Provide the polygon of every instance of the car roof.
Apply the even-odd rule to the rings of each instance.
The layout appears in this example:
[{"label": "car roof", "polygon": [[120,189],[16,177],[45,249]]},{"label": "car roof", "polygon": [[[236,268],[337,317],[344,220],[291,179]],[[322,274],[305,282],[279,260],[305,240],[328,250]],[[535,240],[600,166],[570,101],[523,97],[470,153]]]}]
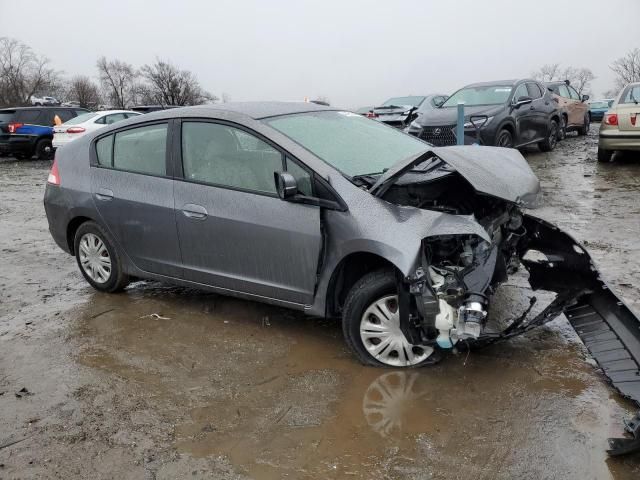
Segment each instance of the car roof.
[{"label": "car roof", "polygon": [[0,111],[11,111],[32,110],[84,110],[88,112],[91,111],[81,107],[74,107],[52,106],[31,106],[29,107],[18,107],[6,108],[0,109]]},{"label": "car roof", "polygon": [[324,111],[337,111],[338,109],[324,106],[308,102],[280,102],[266,101],[264,102],[235,102],[184,107],[174,109],[157,111],[146,114],[145,119],[181,117],[186,117],[191,115],[204,116],[212,115],[217,116],[222,112],[230,112],[245,115],[256,120],[283,115],[311,112]]},{"label": "car roof", "polygon": [[119,113],[132,113],[140,115],[143,113],[134,111],[130,110],[127,110],[116,109],[112,110],[101,110],[93,112],[86,112],[89,113],[94,113],[98,115],[103,115]]},{"label": "car roof", "polygon": [[466,85],[465,88],[470,87],[477,87],[497,85],[514,85],[522,81],[529,81],[538,82],[533,79],[508,79],[506,80],[499,80],[495,81],[479,82],[471,84]]}]

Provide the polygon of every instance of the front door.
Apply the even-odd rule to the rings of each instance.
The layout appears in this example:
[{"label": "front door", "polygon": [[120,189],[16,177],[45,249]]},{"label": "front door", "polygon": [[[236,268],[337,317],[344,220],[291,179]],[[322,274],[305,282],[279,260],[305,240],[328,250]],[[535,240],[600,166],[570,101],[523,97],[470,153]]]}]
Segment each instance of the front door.
[{"label": "front door", "polygon": [[125,130],[103,137],[96,142],[96,158],[91,169],[91,184],[93,200],[102,220],[124,252],[138,268],[144,271],[178,278],[182,276],[182,269],[173,200],[173,179],[167,175],[168,123],[160,123]]},{"label": "front door", "polygon": [[319,256],[322,242],[320,228],[320,207],[282,201],[276,194],[274,172],[287,168],[282,153],[264,140],[236,126],[204,121],[183,121],[181,130],[183,181],[175,181],[175,208],[184,268],[185,279],[226,289],[299,304],[311,304],[314,295]]}]

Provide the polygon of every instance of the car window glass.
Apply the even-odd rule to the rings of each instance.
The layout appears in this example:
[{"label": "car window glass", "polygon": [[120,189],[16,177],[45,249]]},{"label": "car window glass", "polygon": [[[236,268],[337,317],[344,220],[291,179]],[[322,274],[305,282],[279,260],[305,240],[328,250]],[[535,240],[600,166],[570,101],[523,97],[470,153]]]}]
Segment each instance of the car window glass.
[{"label": "car window glass", "polygon": [[141,127],[115,133],[113,160],[113,168],[152,175],[166,175],[166,152],[167,124],[160,124]]},{"label": "car window glass", "polygon": [[524,84],[520,84],[515,91],[514,96],[515,101],[518,101],[519,98],[525,96],[529,96],[526,85]]},{"label": "car window glass", "polygon": [[529,96],[533,99],[537,99],[541,97],[542,93],[539,87],[536,83],[527,83],[527,89]]},{"label": "car window glass", "polygon": [[72,110],[56,110],[55,113],[59,117],[62,122],[65,122],[75,117],[76,116]]},{"label": "car window glass", "polygon": [[92,113],[85,110],[75,110],[75,115],[77,116],[89,113]]},{"label": "car window glass", "polygon": [[627,104],[628,103],[633,103],[637,104],[640,103],[640,85],[635,85],[633,86],[629,86],[625,92],[621,95],[621,99],[619,103]]},{"label": "car window glass", "polygon": [[571,98],[570,95],[568,87],[565,85],[561,85],[558,87],[559,95],[565,98]]},{"label": "car window glass", "polygon": [[16,111],[14,110],[2,110],[4,111],[0,111],[0,123],[7,123],[14,119],[15,118],[17,118]]},{"label": "car window glass", "polygon": [[105,123],[108,124],[112,124],[118,121],[124,120],[126,116],[122,113],[119,113],[115,114],[107,115],[106,118]]},{"label": "car window glass", "polygon": [[23,123],[36,123],[40,115],[40,110],[20,110],[16,115],[16,121]]},{"label": "car window glass", "polygon": [[259,192],[276,194],[274,172],[282,170],[282,153],[257,137],[239,129],[226,125],[203,122],[183,122],[182,127],[182,152],[184,175],[187,179]]},{"label": "car window glass", "polygon": [[574,88],[572,87],[568,87],[568,90],[571,98],[577,100],[581,99],[580,98],[578,94]]},{"label": "car window glass", "polygon": [[111,167],[112,165],[113,136],[109,135],[100,139],[96,142],[96,148],[97,160],[99,165]]},{"label": "car window glass", "polygon": [[141,114],[137,113],[129,112],[130,113],[125,113],[126,118],[131,118],[139,116]]},{"label": "car window glass", "polygon": [[301,194],[308,196],[313,196],[312,188],[311,183],[311,177],[309,173],[293,160],[286,158],[286,171],[292,175],[296,179],[298,190]]},{"label": "car window glass", "polygon": [[94,121],[94,123],[99,124],[106,124],[106,117],[108,116],[104,115],[106,116],[101,116],[101,117]]}]

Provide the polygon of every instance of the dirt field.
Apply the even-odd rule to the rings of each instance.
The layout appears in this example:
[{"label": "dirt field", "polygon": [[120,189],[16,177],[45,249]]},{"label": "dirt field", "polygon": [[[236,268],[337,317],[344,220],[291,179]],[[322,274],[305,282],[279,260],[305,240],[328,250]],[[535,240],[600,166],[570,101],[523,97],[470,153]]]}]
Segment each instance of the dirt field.
[{"label": "dirt field", "polygon": [[[606,437],[621,435],[621,419],[634,411],[608,385],[589,360],[585,350],[564,318],[501,346],[449,358],[434,367],[405,372],[361,367],[346,350],[337,322],[310,319],[286,310],[161,284],[138,282],[119,295],[98,294],[83,281],[73,258],[59,250],[48,233],[41,199],[50,162],[4,160],[0,165],[0,478],[61,478],[171,479],[176,478],[265,479],[349,478],[360,479],[640,479],[640,456],[612,459],[606,457]],[[640,311],[640,158],[629,156],[607,165],[596,164],[597,127],[588,138],[570,136],[551,155],[532,150],[525,155],[543,183],[546,204],[537,214],[569,231],[590,250],[611,285],[636,311]],[[531,294],[517,278],[500,290],[493,315],[509,317],[520,313]],[[30,393],[16,396],[23,387]]]}]

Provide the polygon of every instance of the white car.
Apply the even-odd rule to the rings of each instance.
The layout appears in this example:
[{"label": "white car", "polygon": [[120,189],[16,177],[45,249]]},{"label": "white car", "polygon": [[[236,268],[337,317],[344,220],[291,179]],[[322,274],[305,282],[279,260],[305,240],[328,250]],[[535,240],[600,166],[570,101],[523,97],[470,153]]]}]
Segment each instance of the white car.
[{"label": "white car", "polygon": [[35,106],[53,106],[60,105],[60,103],[56,98],[48,96],[40,97],[33,96],[29,99],[31,100],[31,104]]},{"label": "white car", "polygon": [[141,115],[141,113],[125,110],[107,110],[98,112],[90,112],[77,116],[58,126],[54,127],[54,136],[52,144],[54,149],[58,148],[86,134],[122,120],[136,116]]}]

